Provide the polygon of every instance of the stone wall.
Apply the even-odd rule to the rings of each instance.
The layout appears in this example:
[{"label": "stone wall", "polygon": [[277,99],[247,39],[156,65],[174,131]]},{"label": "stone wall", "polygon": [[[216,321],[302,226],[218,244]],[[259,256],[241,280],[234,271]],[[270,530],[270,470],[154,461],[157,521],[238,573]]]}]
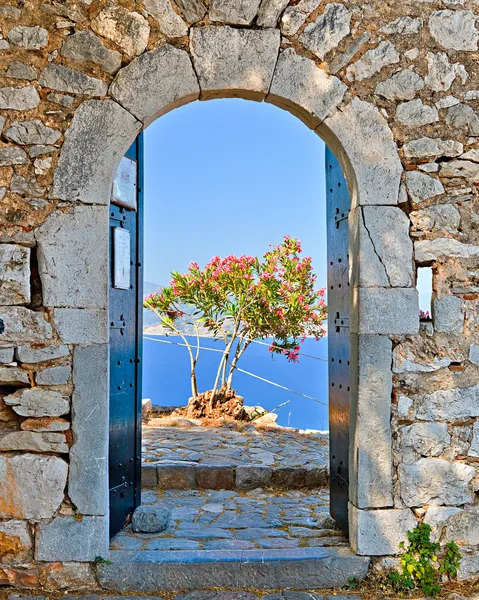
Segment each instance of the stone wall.
[{"label": "stone wall", "polygon": [[[342,162],[352,197],[350,224],[352,307],[352,393],[350,519],[352,548],[363,555],[391,555],[418,518],[432,524],[438,540],[458,540],[465,554],[460,577],[479,575],[478,461],[479,453],[479,220],[476,185],[479,178],[479,103],[477,0],[421,0],[398,2],[346,0],[339,2],[271,0],[75,0],[5,0],[0,7],[0,544],[0,585],[74,587],[92,585],[89,561],[107,554],[108,327],[108,196],[114,169],[139,130],[166,112],[198,98],[240,97],[273,103],[292,112],[325,139]],[[419,328],[416,278],[417,266],[434,267],[433,319]]]}]

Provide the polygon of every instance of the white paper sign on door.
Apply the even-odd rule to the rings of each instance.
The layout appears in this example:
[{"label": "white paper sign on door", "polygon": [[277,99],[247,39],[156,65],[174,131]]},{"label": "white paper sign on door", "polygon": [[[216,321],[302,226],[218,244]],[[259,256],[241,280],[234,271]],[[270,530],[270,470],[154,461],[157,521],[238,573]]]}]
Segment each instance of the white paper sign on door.
[{"label": "white paper sign on door", "polygon": [[124,156],[121,160],[119,165],[112,185],[111,198],[112,203],[134,210],[137,210],[137,164],[134,160]]},{"label": "white paper sign on door", "polygon": [[113,287],[117,289],[122,289],[126,290],[130,288],[131,256],[130,255],[130,233],[128,230],[117,227],[113,228],[113,259],[114,263],[113,274]]}]

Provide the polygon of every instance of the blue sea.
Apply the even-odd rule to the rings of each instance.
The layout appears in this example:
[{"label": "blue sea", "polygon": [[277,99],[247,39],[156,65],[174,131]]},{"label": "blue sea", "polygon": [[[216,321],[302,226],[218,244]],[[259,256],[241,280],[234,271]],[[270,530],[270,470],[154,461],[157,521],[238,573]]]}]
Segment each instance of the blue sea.
[{"label": "blue sea", "polygon": [[[269,410],[273,409],[283,403],[289,403],[277,410],[279,424],[304,429],[328,430],[328,396],[327,363],[302,356],[297,364],[288,363],[285,357],[270,355],[267,346],[252,343],[240,361],[239,367],[254,374],[319,400],[326,404],[320,404],[309,399],[279,388],[240,372],[236,373],[232,387],[244,398],[247,405],[260,405]],[[187,348],[160,342],[144,339],[143,352],[143,398],[150,398],[154,404],[172,406],[186,405],[190,396],[189,361]],[[220,354],[209,351],[202,351],[197,367],[198,387],[201,392],[212,388]],[[301,353],[327,359],[327,337],[317,341],[309,337],[302,345]],[[210,338],[201,338],[201,346],[221,349],[221,345]],[[181,342],[181,338],[149,335],[146,337],[173,342]]]}]

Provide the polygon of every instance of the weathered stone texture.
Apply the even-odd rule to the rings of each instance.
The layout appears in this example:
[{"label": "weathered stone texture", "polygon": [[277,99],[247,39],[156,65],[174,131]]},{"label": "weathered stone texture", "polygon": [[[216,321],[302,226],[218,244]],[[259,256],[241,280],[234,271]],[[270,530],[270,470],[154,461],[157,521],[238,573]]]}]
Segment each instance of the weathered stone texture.
[{"label": "weathered stone texture", "polygon": [[43,87],[52,89],[58,91],[90,96],[97,97],[103,96],[106,94],[108,87],[106,83],[98,79],[86,75],[70,68],[52,64],[44,68],[41,73],[39,78],[39,82]]},{"label": "weathered stone texture", "polygon": [[132,518],[132,529],[134,532],[149,533],[156,533],[164,530],[167,528],[171,518],[171,511],[167,508],[155,506],[139,506],[134,512]]},{"label": "weathered stone texture", "polygon": [[434,11],[429,18],[429,28],[432,35],[440,45],[448,49],[471,51],[477,50],[479,39],[479,30],[475,27],[476,21],[476,17],[472,11],[466,10],[447,10]]},{"label": "weathered stone texture", "polygon": [[429,456],[440,456],[451,441],[451,436],[449,435],[446,423],[416,423],[407,427],[403,427],[400,431],[401,436],[400,445],[403,460],[412,463],[416,461],[418,456],[428,457]]},{"label": "weathered stone texture", "polygon": [[464,315],[463,300],[455,296],[446,296],[439,298],[435,298],[433,302],[433,312],[434,324],[436,331],[450,333],[462,333],[464,326]]},{"label": "weathered stone texture", "polygon": [[109,544],[107,519],[103,517],[85,516],[78,519],[71,517],[57,517],[47,524],[41,524],[38,528],[38,534],[35,552],[35,558],[40,561],[61,562],[75,561],[92,562],[99,558],[106,558],[108,554],[108,548]]},{"label": "weathered stone texture", "polygon": [[4,434],[0,434],[0,451],[9,452],[25,451],[32,452],[47,452],[67,454],[69,450],[64,434],[55,432],[42,432],[21,431],[17,432],[11,432]]},{"label": "weathered stone texture", "polygon": [[47,368],[41,371],[36,373],[35,379],[36,385],[63,385],[68,383],[71,373],[71,367],[67,365],[58,366]]},{"label": "weathered stone texture", "polygon": [[106,343],[108,340],[108,316],[105,310],[87,309],[59,308],[54,310],[54,324],[62,342],[66,344],[73,344]]},{"label": "weathered stone texture", "polygon": [[351,13],[343,4],[335,3],[331,3],[326,5],[324,12],[312,23],[306,26],[299,38],[303,45],[320,59],[322,59],[333,49],[337,47],[340,42],[350,31]]},{"label": "weathered stone texture", "polygon": [[[357,307],[357,314],[353,314],[352,327],[352,333],[377,334],[389,334],[396,335],[412,333],[417,333],[419,329],[419,315],[417,290],[409,288],[355,288],[353,297],[353,301]],[[378,311],[380,305],[382,310]]]},{"label": "weathered stone texture", "polygon": [[347,79],[360,81],[371,77],[385,67],[399,62],[399,55],[394,45],[388,41],[383,41],[374,49],[369,51],[359,60],[351,65],[347,70]]},{"label": "weathered stone texture", "polygon": [[66,39],[61,48],[61,55],[76,61],[85,62],[91,62],[99,66],[105,71],[110,74],[116,73],[121,66],[121,55],[119,52],[110,50],[104,46],[100,39],[91,31],[86,30],[77,32]]},{"label": "weathered stone texture", "polygon": [[40,102],[40,97],[35,87],[31,86],[26,86],[21,88],[9,87],[4,87],[0,88],[0,109],[27,110],[37,107]]},{"label": "weathered stone texture", "polygon": [[416,73],[410,69],[405,69],[385,81],[379,83],[376,87],[375,93],[390,100],[411,100],[415,97],[416,93],[424,88],[424,80]]},{"label": "weathered stone texture", "polygon": [[173,6],[170,0],[145,0],[144,5],[149,14],[154,17],[157,21],[160,29],[163,34],[169,37],[179,37],[187,35],[188,31],[188,27],[180,16],[174,11]]},{"label": "weathered stone texture", "polygon": [[203,0],[177,0],[176,3],[180,9],[183,13],[186,19],[189,24],[193,24],[203,19],[207,11],[207,8]]},{"label": "weathered stone texture", "polygon": [[209,17],[211,21],[239,25],[250,25],[255,17],[259,7],[260,0],[211,0],[209,12]]},{"label": "weathered stone texture", "polygon": [[62,396],[60,392],[52,390],[47,390],[36,387],[31,389],[23,389],[6,396],[3,399],[6,404],[12,407],[15,412],[20,415],[26,417],[40,417],[49,416],[54,417],[61,416],[68,413],[70,409],[70,403],[68,398]]},{"label": "weathered stone texture", "polygon": [[18,346],[15,352],[16,358],[23,363],[36,363],[48,361],[68,356],[69,352],[68,347],[64,345],[57,346],[55,345],[41,347],[33,346]]},{"label": "weathered stone texture", "polygon": [[111,0],[91,22],[91,26],[94,31],[100,35],[116,43],[128,56],[132,57],[140,55],[145,49],[148,42],[150,28],[147,20],[140,14],[136,12],[131,12]]},{"label": "weathered stone texture", "polygon": [[31,298],[30,287],[30,249],[25,247],[11,244],[0,244],[0,305],[28,304]]},{"label": "weathered stone texture", "polygon": [[455,388],[447,390],[439,390],[418,398],[416,402],[417,408],[417,417],[422,420],[429,421],[440,421],[461,420],[474,417],[479,417],[479,405],[477,402],[477,395],[479,392],[479,384],[471,387]]},{"label": "weathered stone texture", "polygon": [[260,27],[275,27],[282,12],[289,5],[289,0],[262,0],[260,6],[259,6],[257,22]]},{"label": "weathered stone texture", "polygon": [[5,137],[12,142],[22,145],[51,145],[56,143],[61,136],[61,132],[43,124],[41,120],[35,119],[36,120],[18,121],[13,122],[5,132]]},{"label": "weathered stone texture", "polygon": [[39,50],[48,45],[48,33],[45,28],[38,26],[31,27],[21,26],[15,26],[8,32],[8,40],[13,44],[29,50]]},{"label": "weathered stone texture", "polygon": [[418,127],[439,121],[439,115],[437,109],[432,106],[424,104],[421,99],[417,99],[398,105],[396,112],[396,119],[401,122],[404,126],[411,127]]},{"label": "weathered stone texture", "polygon": [[0,307],[0,342],[18,342],[22,343],[29,342],[38,342],[52,338],[52,329],[50,324],[45,317],[45,313],[33,311],[23,307]]}]

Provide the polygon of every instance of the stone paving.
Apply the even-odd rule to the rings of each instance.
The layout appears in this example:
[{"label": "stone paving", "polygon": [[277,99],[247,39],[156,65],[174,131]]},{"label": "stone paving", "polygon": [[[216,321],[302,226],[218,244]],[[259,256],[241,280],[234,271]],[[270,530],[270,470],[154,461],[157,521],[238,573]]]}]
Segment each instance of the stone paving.
[{"label": "stone paving", "polygon": [[147,534],[133,533],[130,526],[113,538],[111,549],[116,550],[135,550],[160,551],[183,550],[235,550],[312,548],[348,545],[347,540],[337,528],[329,513],[329,492],[325,489],[304,492],[293,490],[280,493],[258,489],[250,492],[199,490],[149,490],[142,493],[142,504],[166,506],[172,510],[171,522],[166,530],[157,534]]}]

